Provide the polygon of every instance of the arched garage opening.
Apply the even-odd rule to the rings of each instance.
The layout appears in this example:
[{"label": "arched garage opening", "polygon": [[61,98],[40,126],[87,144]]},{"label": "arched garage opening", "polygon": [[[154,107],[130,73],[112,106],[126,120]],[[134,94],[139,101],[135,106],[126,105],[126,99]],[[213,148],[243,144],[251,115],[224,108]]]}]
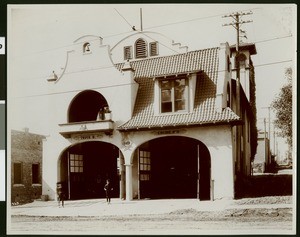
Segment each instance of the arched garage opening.
[{"label": "arched garage opening", "polygon": [[74,200],[78,199],[101,198],[105,197],[104,187],[106,179],[110,179],[113,187],[112,197],[119,197],[119,169],[118,165],[119,149],[115,146],[109,143],[94,141],[90,141],[88,142],[84,142],[70,147],[64,151],[59,160],[58,165],[59,173],[58,182],[62,182],[64,183],[67,199]]},{"label": "arched garage opening", "polygon": [[177,136],[170,136],[168,137],[158,138],[147,142],[141,145],[138,149],[135,158],[135,162],[138,168],[138,182],[139,198],[197,198],[201,200],[210,200],[211,168],[211,161],[209,152],[206,146],[201,142],[195,139]]}]

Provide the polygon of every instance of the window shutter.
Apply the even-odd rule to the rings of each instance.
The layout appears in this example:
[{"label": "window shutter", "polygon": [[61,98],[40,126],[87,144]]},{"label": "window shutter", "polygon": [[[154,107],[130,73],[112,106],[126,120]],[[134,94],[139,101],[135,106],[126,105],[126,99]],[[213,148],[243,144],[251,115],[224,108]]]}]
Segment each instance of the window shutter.
[{"label": "window shutter", "polygon": [[143,58],[147,57],[147,47],[146,42],[142,39],[138,39],[136,42],[136,46],[135,44],[136,50],[135,48],[136,52],[136,58]]},{"label": "window shutter", "polygon": [[157,56],[158,54],[158,47],[157,42],[151,42],[150,45],[150,56]]},{"label": "window shutter", "polygon": [[124,60],[132,59],[132,47],[130,46],[125,46],[124,49]]}]

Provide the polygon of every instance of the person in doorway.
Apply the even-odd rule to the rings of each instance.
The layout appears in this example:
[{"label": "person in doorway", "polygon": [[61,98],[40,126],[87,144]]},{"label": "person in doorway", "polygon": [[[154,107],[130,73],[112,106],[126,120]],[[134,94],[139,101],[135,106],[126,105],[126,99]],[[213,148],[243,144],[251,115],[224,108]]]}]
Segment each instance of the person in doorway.
[{"label": "person in doorway", "polygon": [[107,204],[110,204],[111,200],[111,192],[113,189],[111,186],[110,180],[108,179],[107,178],[106,183],[104,187],[105,193],[106,191],[106,196]]}]

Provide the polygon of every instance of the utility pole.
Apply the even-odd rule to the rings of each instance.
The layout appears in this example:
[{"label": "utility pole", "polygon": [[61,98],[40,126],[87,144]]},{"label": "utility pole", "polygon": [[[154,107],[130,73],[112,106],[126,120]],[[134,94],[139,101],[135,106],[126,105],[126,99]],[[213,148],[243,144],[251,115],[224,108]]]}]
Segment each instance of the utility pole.
[{"label": "utility pole", "polygon": [[[269,151],[271,151],[271,131],[270,124],[271,126],[270,115],[270,111],[271,107],[269,106],[267,107],[262,107],[262,109],[268,109],[268,139],[269,147]],[[274,141],[275,143],[275,140]]]},{"label": "utility pole", "polygon": [[140,8],[140,21],[141,31],[143,31],[143,25],[142,12],[142,8]]},{"label": "utility pole", "polygon": [[273,122],[273,143],[274,155],[276,155],[276,149],[275,151],[276,147],[275,149],[275,144],[276,140],[275,142],[276,138],[275,136],[276,134],[275,129],[275,125]]},{"label": "utility pole", "polygon": [[266,120],[264,117],[264,138],[265,154],[265,159],[266,165],[269,165],[269,154],[268,150],[269,152],[268,146],[266,134]]},{"label": "utility pole", "polygon": [[[230,17],[234,19],[233,23],[223,24],[223,26],[233,26],[236,30],[236,54],[235,58],[236,78],[236,114],[241,118],[242,118],[241,111],[240,90],[240,71],[239,54],[240,34],[241,28],[240,30],[240,25],[244,24],[245,23],[249,23],[253,21],[242,21],[241,18],[243,16],[252,14],[251,10],[248,12],[237,12],[222,16],[223,18],[228,17]],[[243,166],[244,162],[240,163],[241,159],[241,144],[242,146],[241,137],[241,126],[237,126],[236,129],[236,160],[239,162],[237,163],[242,165],[242,167],[238,168],[238,171],[242,171],[242,175],[243,173]]]},{"label": "utility pole", "polygon": [[236,112],[239,117],[241,115],[240,106],[240,73],[239,56],[239,52],[240,34],[240,30],[241,32],[240,25],[252,22],[251,20],[245,21],[241,20],[241,16],[253,14],[252,11],[248,11],[250,12],[238,12],[232,13],[228,15],[224,15],[223,18],[228,17],[230,17],[234,19],[233,23],[223,24],[223,26],[233,26],[236,30],[236,55],[235,59],[236,75],[236,105],[237,103],[236,109],[237,111]]},{"label": "utility pole", "polygon": [[268,137],[270,141],[271,132],[269,131],[271,131],[270,128],[271,123],[270,118],[270,111],[271,107],[270,106],[266,107],[262,107],[262,109],[268,109]]}]

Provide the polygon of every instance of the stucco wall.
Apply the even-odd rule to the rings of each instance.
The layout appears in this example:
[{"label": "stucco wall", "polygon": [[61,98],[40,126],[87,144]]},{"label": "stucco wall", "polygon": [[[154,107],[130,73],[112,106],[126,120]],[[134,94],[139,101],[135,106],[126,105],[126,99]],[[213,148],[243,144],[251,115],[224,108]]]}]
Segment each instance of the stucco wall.
[{"label": "stucco wall", "polygon": [[[53,82],[49,82],[49,93],[51,94],[48,105],[51,112],[49,119],[51,130],[44,147],[44,161],[43,170],[44,174],[43,187],[43,194],[48,194],[51,199],[55,199],[55,185],[58,179],[58,169],[59,159],[63,151],[71,145],[81,141],[72,141],[65,138],[60,135],[60,124],[68,123],[68,110],[71,103],[78,93],[88,89],[96,91],[105,97],[112,112],[112,119],[114,122],[114,132],[110,137],[102,134],[100,138],[88,139],[84,141],[101,141],[110,143],[116,145],[121,151],[124,156],[125,164],[133,164],[132,168],[132,196],[136,195],[137,185],[137,168],[132,161],[134,152],[142,144],[152,139],[169,135],[157,134],[157,131],[142,131],[125,133],[121,133],[116,130],[117,126],[127,121],[132,117],[132,113],[137,90],[137,83],[133,80],[131,71],[120,71],[116,69],[112,61],[110,47],[95,41],[96,43],[90,45],[90,52],[85,54],[82,50],[82,45],[78,44],[74,50],[69,52],[64,71],[57,81]],[[213,192],[214,198],[222,198],[226,197],[233,198],[234,191],[233,184],[233,160],[231,130],[231,125],[223,126],[212,125],[204,127],[193,127],[179,130],[178,136],[184,136],[196,139],[202,142],[208,148],[211,158],[211,178],[214,182],[214,187]],[[88,37],[82,37],[78,42],[85,42],[91,39]],[[220,95],[222,95],[227,86],[221,86]],[[123,50],[124,41],[120,44],[119,51]],[[225,63],[227,58],[223,58],[222,64],[225,68]],[[128,37],[126,43],[132,43]],[[223,101],[219,104],[223,105]]]},{"label": "stucco wall", "polygon": [[[172,129],[178,132],[175,136],[181,136],[193,138],[200,141],[205,144],[209,151],[211,159],[211,179],[214,187],[212,191],[213,199],[230,198],[234,198],[234,188],[233,177],[234,177],[232,149],[231,130],[231,126],[213,126],[209,127],[204,127],[184,129]],[[125,136],[121,136],[119,132],[115,131],[113,136],[109,137],[105,136],[101,139],[93,139],[95,140],[108,142],[118,146],[120,148],[125,160],[125,164],[132,164],[132,194],[134,198],[138,193],[138,174],[136,158],[133,160],[137,148],[142,144],[150,140],[161,137],[169,136],[171,135],[160,135],[155,131],[147,131],[131,132]],[[58,177],[58,166],[59,158],[63,150],[69,147],[72,143],[63,138],[58,139],[60,135],[57,137],[48,138],[44,146],[43,193],[49,195],[50,199],[56,199],[55,187]],[[130,141],[128,146],[121,145],[124,140]]]},{"label": "stucco wall", "polygon": [[[232,146],[231,131],[231,126],[212,126],[210,127],[204,127],[188,129],[173,129],[173,131],[178,131],[175,136],[183,136],[193,138],[200,141],[206,145],[210,153],[211,159],[211,178],[214,184],[213,199],[230,198],[234,198],[234,184],[233,180],[234,174],[234,167]],[[157,138],[167,136],[165,135],[157,135],[157,132],[153,131],[143,131],[141,132],[131,132],[126,136],[131,142],[129,147],[126,147],[124,151],[125,163],[132,163],[133,156],[135,149],[142,144],[150,140]]]},{"label": "stucco wall", "polygon": [[147,44],[148,54],[149,55],[150,54],[149,43],[153,42],[157,42],[158,44],[158,56],[164,56],[172,54],[174,54],[174,51],[181,53],[183,53],[187,51],[187,46],[185,46],[179,43],[175,42],[169,38],[161,34],[156,32],[146,31],[141,32],[135,31],[135,32],[124,38],[118,42],[111,48],[111,52],[113,60],[116,63],[125,61],[124,60],[124,46],[132,46],[132,55],[134,60],[135,58],[135,43],[137,39],[141,38],[145,40]]}]

